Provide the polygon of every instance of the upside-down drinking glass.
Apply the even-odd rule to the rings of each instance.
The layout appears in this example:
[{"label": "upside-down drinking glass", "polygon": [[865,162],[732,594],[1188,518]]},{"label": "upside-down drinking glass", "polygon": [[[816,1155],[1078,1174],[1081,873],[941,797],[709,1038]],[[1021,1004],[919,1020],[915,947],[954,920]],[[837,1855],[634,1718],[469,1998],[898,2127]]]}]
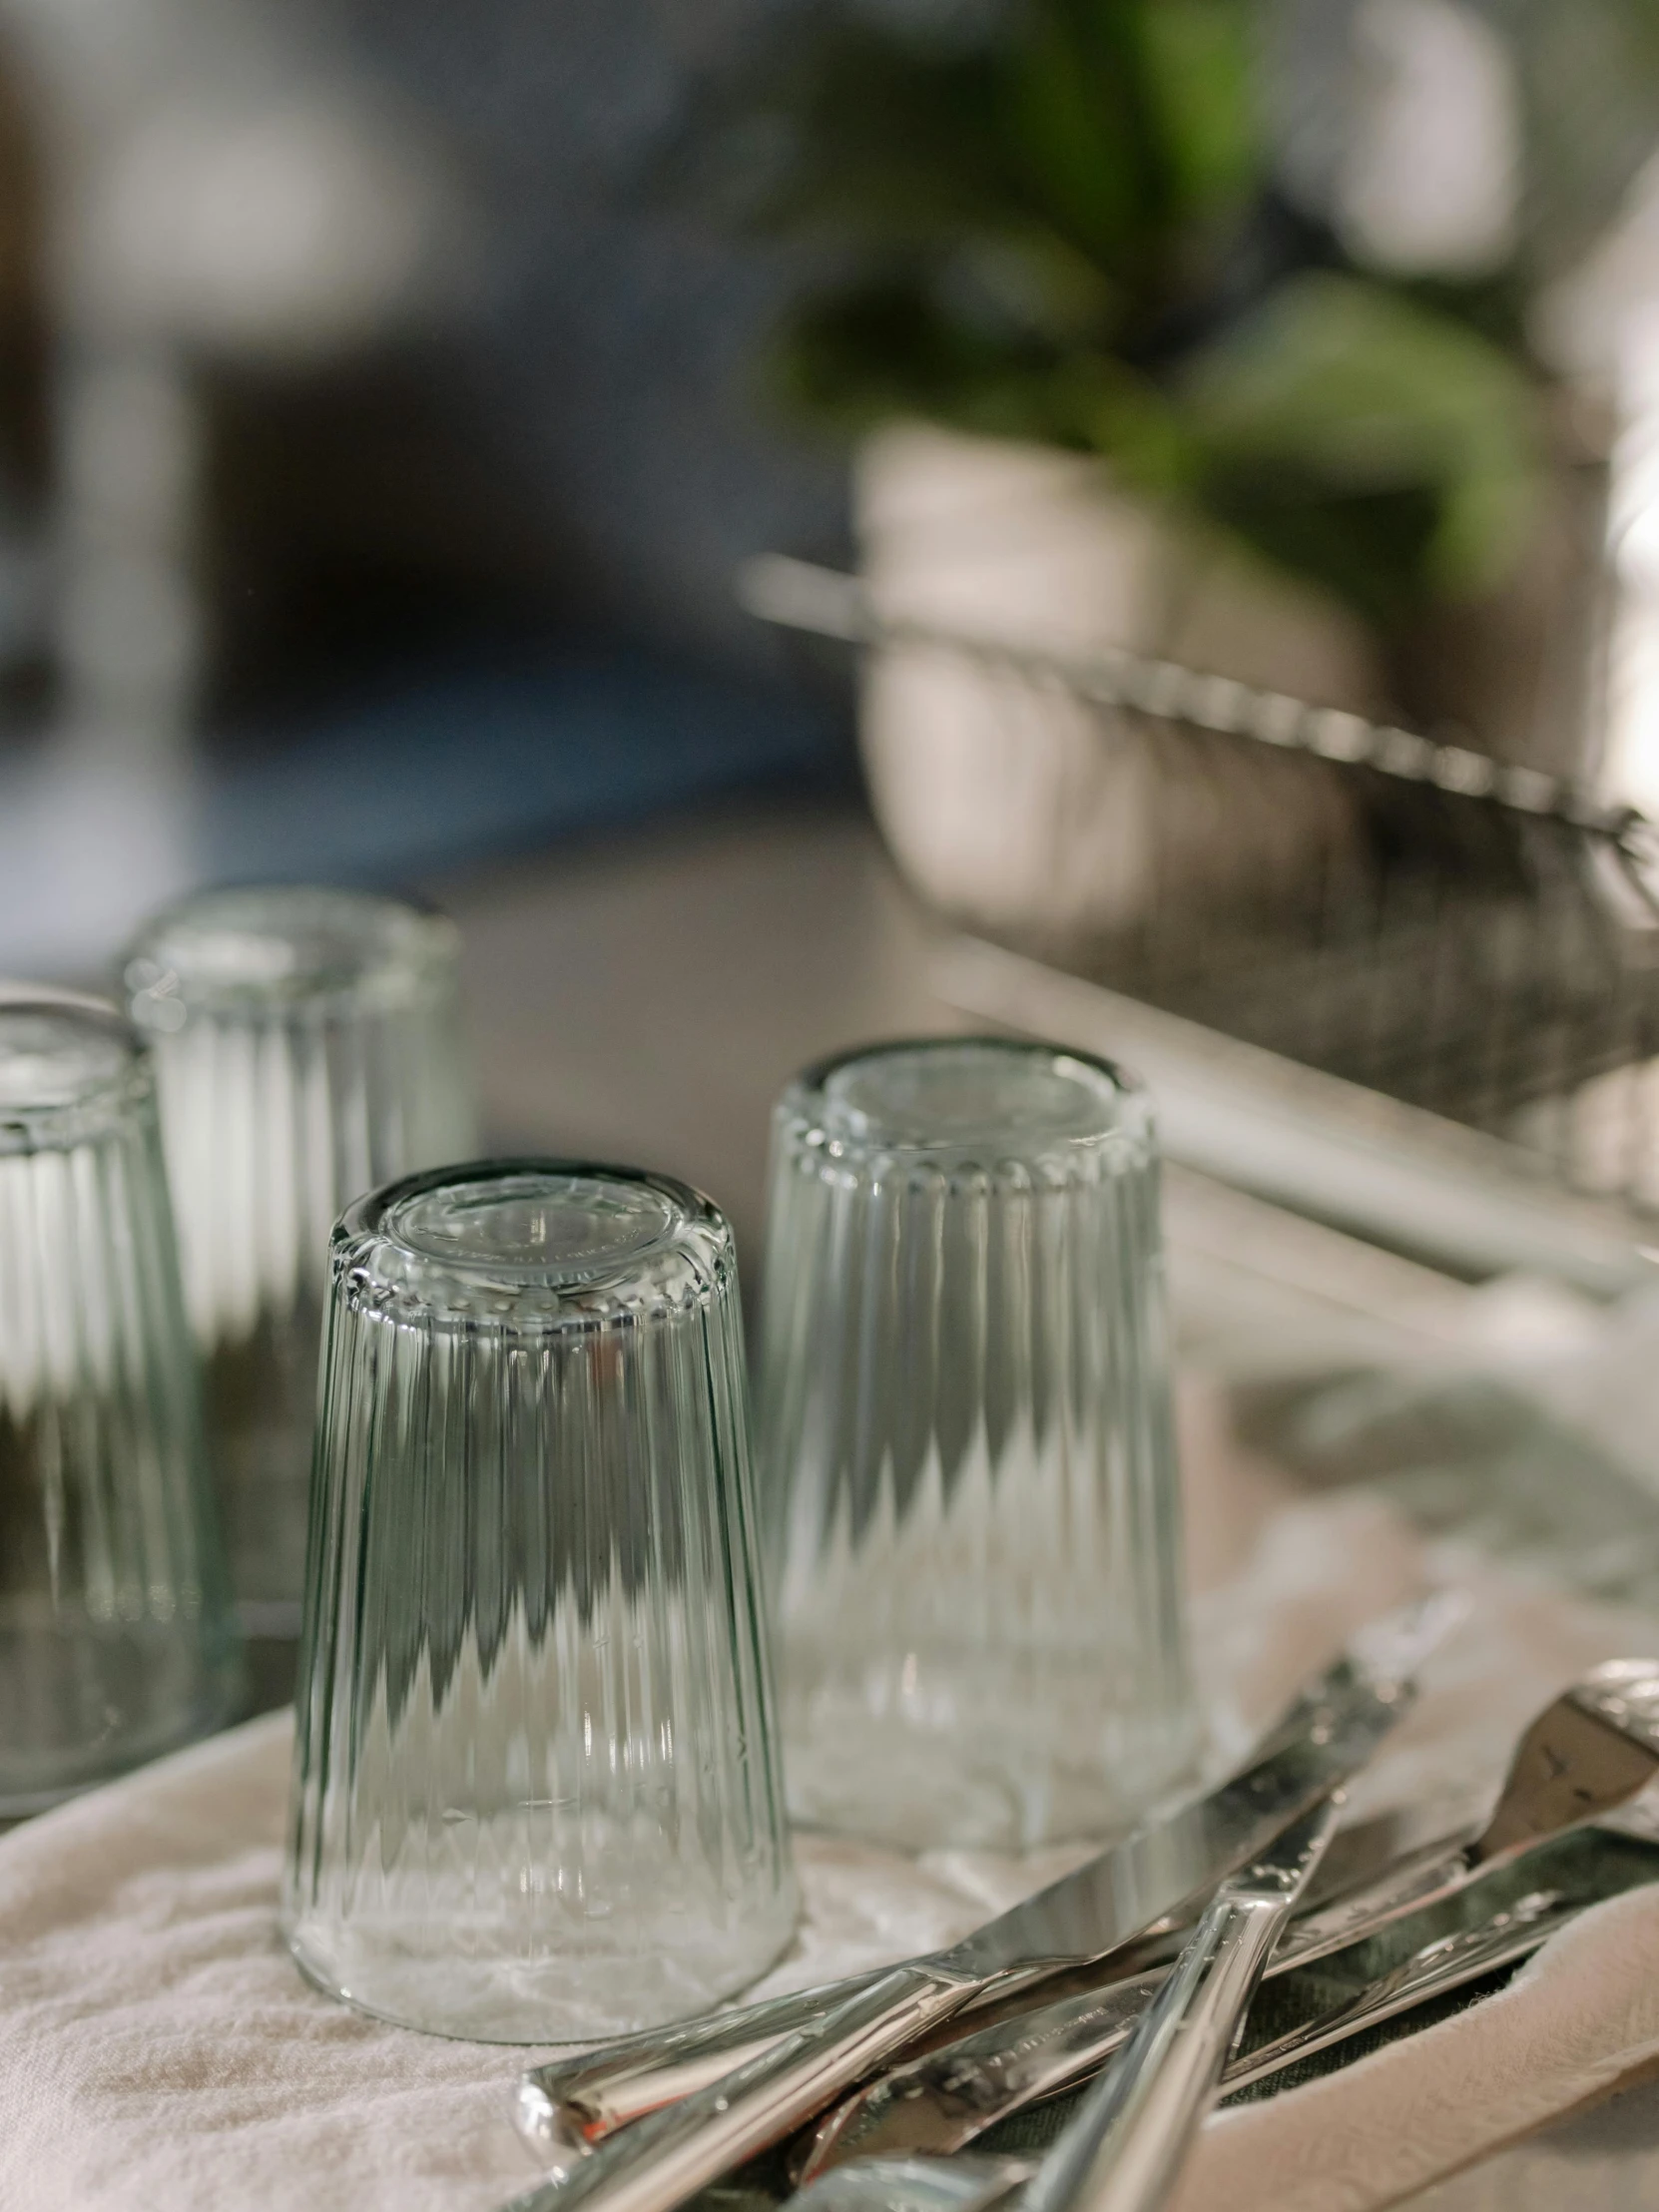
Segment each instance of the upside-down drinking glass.
[{"label": "upside-down drinking glass", "polygon": [[186,1321],[157,1127],[152,1064],[142,1040],[114,1008],[66,994],[10,988],[0,992],[0,1815],[26,1814],[221,1724],[236,1702],[240,1673],[202,1436],[196,1353]]},{"label": "upside-down drinking glass", "polygon": [[249,1629],[276,1637],[297,1633],[318,1345],[329,1229],[348,1201],[396,1175],[472,1153],[476,1140],[458,1028],[457,931],[444,917],[387,897],[302,884],[208,890],[156,916],[128,949],[124,972],[131,1014],[155,1043],[162,1122],[190,1311],[205,1365],[209,1447],[221,1493],[233,1583]]},{"label": "upside-down drinking glass", "polygon": [[699,2011],[758,1975],[790,1939],[795,1908],[759,1595],[736,1268],[730,1229],[713,1206],[680,1183],[634,1170],[521,1160],[412,1176],[353,1205],[335,1230],[310,1534],[283,1931],[307,1974],[365,2009],[407,2024],[493,2041],[552,2041],[608,2035]]},{"label": "upside-down drinking glass", "polygon": [[781,1641],[783,1720],[791,1810],[799,1819],[914,1848],[941,1845],[1021,1847],[1096,1831],[1130,1817],[1186,1775],[1198,1733],[1187,1662],[1152,1111],[1144,1091],[1116,1068],[1080,1053],[1004,1040],[947,1039],[872,1047],[811,1069],[784,1094],[775,1121],[760,1399],[762,1505]]}]

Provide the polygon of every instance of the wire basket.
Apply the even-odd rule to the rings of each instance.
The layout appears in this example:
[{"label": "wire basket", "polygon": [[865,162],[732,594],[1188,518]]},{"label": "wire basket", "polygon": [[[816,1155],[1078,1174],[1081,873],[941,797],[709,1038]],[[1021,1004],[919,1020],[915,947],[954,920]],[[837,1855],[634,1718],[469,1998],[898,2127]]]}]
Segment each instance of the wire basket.
[{"label": "wire basket", "polygon": [[877,810],[901,867],[955,922],[1061,970],[1523,1147],[1559,1184],[1649,1217],[1659,1211],[1659,899],[1651,886],[1658,849],[1651,827],[1630,809],[1610,810],[1575,785],[1404,730],[1120,651],[1078,659],[883,616],[854,579],[774,556],[745,571],[744,602],[771,622],[866,648],[866,679],[906,663],[970,672],[977,713],[992,713],[1050,812],[1036,818],[1060,878],[1076,834],[1077,775],[1056,757],[1082,729],[1115,778],[1118,838],[1096,875],[1132,868],[1135,896],[981,901],[969,889],[939,894],[877,791]]}]

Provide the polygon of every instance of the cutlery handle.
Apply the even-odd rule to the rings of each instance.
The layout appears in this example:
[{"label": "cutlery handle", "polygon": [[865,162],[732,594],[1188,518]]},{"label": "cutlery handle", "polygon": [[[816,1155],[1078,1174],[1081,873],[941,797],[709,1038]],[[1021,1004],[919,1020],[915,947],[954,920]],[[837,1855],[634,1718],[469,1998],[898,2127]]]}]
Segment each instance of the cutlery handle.
[{"label": "cutlery handle", "polygon": [[806,2143],[795,2175],[801,2188],[851,2159],[867,2159],[866,2138],[876,2137],[883,2157],[898,2151],[948,2152],[976,2139],[1000,2119],[1094,2073],[1123,2046],[1165,1982],[1166,1970],[1160,1970],[1039,2007],[999,2028],[960,2036],[931,2054],[911,2058],[852,2091],[824,2114]]},{"label": "cutlery handle", "polygon": [[993,2212],[1017,2192],[1035,2171],[1035,2162],[1027,2156],[978,2154],[964,2157],[875,2157],[836,2172],[832,2181],[809,2186],[791,2200],[791,2212]]},{"label": "cutlery handle", "polygon": [[[803,2187],[829,2170],[844,2171],[844,2162],[950,2154],[976,2141],[1001,2120],[1097,2072],[1126,2043],[1140,2014],[1157,1994],[1163,1977],[1153,1975],[1034,2011],[1021,2037],[966,2036],[921,2059],[904,2063],[840,2101],[823,2117],[812,2137],[798,2176]],[[1499,1911],[1473,1929],[1433,1937],[1359,1989],[1336,1997],[1277,2038],[1227,2062],[1222,2088],[1245,2087],[1367,2028],[1530,1954],[1594,1900],[1544,1890]],[[837,2198],[838,2212],[857,2212],[858,2195]],[[1269,1962],[1268,1975],[1278,1974],[1284,1941]]]},{"label": "cutlery handle", "polygon": [[1322,1958],[1411,1913],[1448,1899],[1489,1869],[1466,1846],[1412,1861],[1370,1885],[1298,1921],[1276,1952],[1273,1961],[1275,1974]]},{"label": "cutlery handle", "polygon": [[608,2139],[597,2150],[520,2201],[517,2212],[572,2212],[576,2206],[607,2212],[673,2212],[702,2189],[790,2133],[910,2041],[961,2007],[983,1982],[916,1964],[900,1966],[844,2000],[813,2027],[803,2028],[673,2106],[658,2110]]},{"label": "cutlery handle", "polygon": [[[1110,1959],[1102,1964],[1096,1986],[1016,2014],[1006,2023],[975,2033],[970,2022],[938,2051],[915,2057],[878,2079],[862,2084],[823,2116],[809,2141],[798,2175],[803,2185],[860,2153],[859,2144],[873,2132],[888,2133],[894,2124],[925,2129],[913,2148],[943,2152],[977,2138],[994,2122],[1095,2071],[1123,2046],[1164,1982],[1164,1967],[1134,1977],[1114,1975]],[[1291,1919],[1265,1970],[1274,1976],[1369,1936],[1406,1914],[1448,1897],[1473,1879],[1463,1852],[1460,1848],[1418,1856],[1321,1914]]]},{"label": "cutlery handle", "polygon": [[814,2026],[844,1999],[870,1987],[893,1969],[880,1967],[840,1982],[816,1985],[674,2027],[649,2029],[529,2070],[521,2077],[514,2112],[518,2131],[557,2177],[621,2126],[697,2092],[803,2028]]},{"label": "cutlery handle", "polygon": [[[1270,2077],[1291,2063],[1530,1954],[1587,1908],[1588,1901],[1563,1901],[1556,1893],[1543,1892],[1521,1901],[1484,1926],[1432,1941],[1358,1992],[1244,2056],[1233,2056],[1221,2076],[1224,2089],[1243,2087]],[[1031,2168],[1019,2160],[938,2155],[950,2146],[941,2140],[926,2151],[859,2157],[850,2165],[834,2167],[833,2212],[943,2212],[953,2188],[965,2196],[964,2174],[977,2178],[983,2192],[959,2212],[988,2212],[1030,2176]],[[1005,2106],[981,2109],[966,2141],[1029,2100],[1023,2096]],[[798,2200],[804,2212],[817,2212],[817,2193],[809,2186]]]},{"label": "cutlery handle", "polygon": [[[1362,1989],[1225,2066],[1221,2086],[1231,2091],[1268,2078],[1288,2065],[1526,1956],[1587,1909],[1588,1900],[1565,1900],[1555,1892],[1539,1892],[1500,1913],[1483,1926],[1431,1941]],[[970,2178],[980,2193],[956,2212],[985,2212],[1029,2178],[1032,2168],[1022,2160],[937,2155],[950,2146],[941,2141],[926,2152],[858,2157],[855,2163],[835,2167],[834,2212],[943,2212],[953,2193],[966,2197]],[[1006,2104],[985,2103],[967,2140],[1030,2100],[1023,2094]],[[804,2188],[801,2212],[816,2212],[817,2196]]]},{"label": "cutlery handle", "polygon": [[[1286,2066],[1533,1952],[1587,1908],[1588,1900],[1566,1901],[1553,1892],[1540,1892],[1497,1915],[1487,1925],[1433,1940],[1369,1985],[1244,2056],[1235,2056],[1225,2066],[1221,2085],[1230,2091],[1268,2078]],[[1031,2168],[1020,2160],[936,2155],[947,2146],[940,2142],[931,2154],[867,2156],[835,2169],[834,2212],[943,2212],[953,2191],[968,2195],[964,2177],[974,2177],[980,2192],[957,2212],[988,2212],[1030,2176]],[[1028,2100],[1022,2097],[1008,2106],[980,2111],[974,2135]],[[806,2189],[798,2201],[805,2212],[816,2212],[816,2194]]]},{"label": "cutlery handle", "polygon": [[[875,1983],[885,1968],[837,1983],[818,1985],[673,2028],[651,2030],[536,2067],[521,2077],[514,2114],[519,2133],[555,2176],[567,2171],[619,2128],[701,2089],[797,2030],[818,2023],[834,2003]],[[987,2061],[970,2094],[982,2102],[993,2073],[999,2097],[1015,2110],[1094,2067],[1124,2040],[1157,1985],[1138,1969],[1163,1955],[1173,1961],[1182,1937],[1174,1932],[1125,1945],[1094,1968],[1094,1983],[1036,2013],[1020,1996],[1005,2000],[1008,2019],[1029,2023],[1023,2036],[1016,2025],[1004,2052]],[[1478,1824],[1449,1847],[1415,1851],[1405,1863],[1312,1914],[1300,1911],[1271,1961],[1274,1974],[1346,1946],[1393,1919],[1451,1894],[1477,1874],[1463,1848]],[[845,2103],[830,2115],[802,2171],[804,2182],[830,2163],[856,2107]],[[997,2016],[995,2004],[973,2009],[972,2019]]]},{"label": "cutlery handle", "polygon": [[1128,2042],[1025,2193],[1021,2212],[1151,2212],[1164,2203],[1223,2071],[1234,2036],[1288,1915],[1290,1900],[1222,1897],[1208,1910],[1195,1936]]},{"label": "cutlery handle", "polygon": [[1488,1924],[1431,1941],[1356,1993],[1245,2055],[1236,2055],[1226,2067],[1222,2083],[1229,2092],[1269,2077],[1295,2060],[1320,2051],[1483,1975],[1528,1956],[1587,1908],[1587,1901],[1564,1902],[1556,1892],[1541,1892],[1496,1915]]}]

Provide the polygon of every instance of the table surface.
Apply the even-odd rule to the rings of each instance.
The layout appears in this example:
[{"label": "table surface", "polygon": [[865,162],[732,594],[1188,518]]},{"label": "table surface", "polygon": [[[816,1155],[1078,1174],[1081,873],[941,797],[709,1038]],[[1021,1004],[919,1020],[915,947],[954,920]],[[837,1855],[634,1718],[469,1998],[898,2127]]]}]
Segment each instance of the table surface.
[{"label": "table surface", "polygon": [[[757,1289],[771,1103],[794,1072],[825,1053],[873,1039],[983,1028],[938,993],[945,934],[899,887],[866,819],[848,807],[775,807],[705,816],[582,851],[569,850],[432,887],[463,927],[466,997],[485,1128],[492,1147],[646,1163],[707,1189],[734,1221],[747,1293]],[[1178,1315],[1189,1353],[1201,1344],[1206,1365],[1248,1366],[1287,1337],[1355,1353],[1424,1341],[1436,1310],[1468,1295],[1433,1271],[1291,1217],[1185,1172],[1166,1172],[1166,1218]]]},{"label": "table surface", "polygon": [[[867,821],[851,809],[772,805],[708,814],[576,851],[568,848],[431,886],[464,928],[467,996],[485,1128],[493,1148],[645,1162],[706,1188],[732,1217],[750,1293],[757,1273],[771,1101],[795,1069],[830,1050],[871,1038],[975,1027],[934,991],[936,931],[894,881]],[[1166,1212],[1177,1323],[1188,1350],[1223,1368],[1246,1367],[1289,1335],[1334,1355],[1419,1341],[1464,1292],[1425,1271],[1187,1176],[1170,1176]],[[1659,2207],[1659,2080],[1630,2089],[1412,2200],[1413,2212],[1495,2212],[1536,2205],[1557,2212]],[[281,1696],[279,1656],[266,1701]]]}]

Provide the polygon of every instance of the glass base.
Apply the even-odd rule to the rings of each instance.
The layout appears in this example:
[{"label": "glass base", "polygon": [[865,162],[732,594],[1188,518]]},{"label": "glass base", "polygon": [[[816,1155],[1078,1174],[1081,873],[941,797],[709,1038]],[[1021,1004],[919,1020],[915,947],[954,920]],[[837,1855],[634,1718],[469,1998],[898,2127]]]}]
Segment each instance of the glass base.
[{"label": "glass base", "polygon": [[1121,1831],[1192,1777],[1201,1735],[1195,1714],[1102,1719],[1099,1677],[1091,1673],[1065,1691],[1052,1685],[1023,1705],[983,1694],[984,1685],[964,1685],[950,1722],[929,1724],[896,1711],[873,1711],[861,1689],[822,1687],[810,1697],[785,1700],[785,1767],[789,1813],[794,1823],[914,1852],[943,1848],[1018,1851]]},{"label": "glass base", "polygon": [[0,1623],[0,1818],[19,1818],[37,1813],[211,1733],[234,1718],[242,1696],[242,1671],[233,1653],[205,1662],[196,1640],[169,1629],[119,1631],[67,1630]]},{"label": "glass base", "polygon": [[689,2018],[738,1993],[765,1973],[789,1945],[797,1923],[793,1890],[757,1913],[745,1913],[739,1928],[692,1931],[666,1913],[656,1928],[631,1923],[639,1950],[591,1947],[524,1957],[521,1932],[510,1926],[447,1921],[357,1920],[344,1930],[313,1917],[282,1921],[284,1937],[302,1973],[323,1991],[392,2024],[467,2040],[513,2044],[586,2043]]}]

